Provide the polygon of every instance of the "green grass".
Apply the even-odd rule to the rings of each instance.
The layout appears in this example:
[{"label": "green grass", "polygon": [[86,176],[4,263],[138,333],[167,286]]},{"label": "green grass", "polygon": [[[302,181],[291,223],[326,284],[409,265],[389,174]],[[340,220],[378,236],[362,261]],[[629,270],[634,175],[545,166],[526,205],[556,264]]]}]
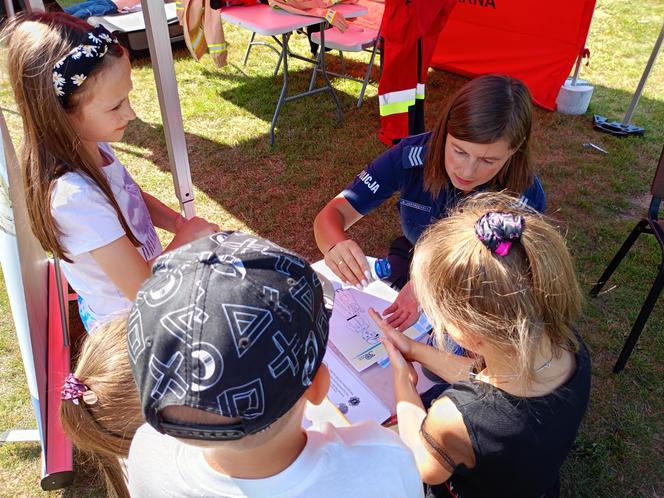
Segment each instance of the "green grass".
[{"label": "green grass", "polygon": [[[213,220],[225,228],[247,230],[272,239],[315,260],[320,258],[310,229],[315,215],[363,166],[385,148],[377,141],[378,113],[375,87],[369,87],[364,106],[358,110],[353,106],[361,85],[337,79],[334,84],[345,110],[344,126],[337,126],[330,97],[323,95],[286,104],[278,123],[276,147],[268,146],[269,124],[281,84],[281,75],[273,79],[274,54],[260,47],[254,49],[248,67],[240,67],[248,33],[228,27],[231,66],[218,71],[207,57],[202,64],[194,63],[183,49],[176,51],[175,59],[198,214]],[[664,3],[629,0],[599,0],[588,43],[592,53],[590,67],[583,67],[582,76],[596,87],[588,115],[573,117],[536,109],[534,117],[533,157],[549,197],[549,210],[564,226],[583,289],[588,291],[644,209],[645,200],[664,138],[664,62],[660,54],[633,120],[648,130],[644,138],[617,139],[591,130],[592,112],[621,120],[662,24]],[[575,446],[564,467],[562,475],[564,497],[664,497],[664,297],[658,303],[624,372],[618,376],[610,372],[652,281],[660,256],[655,241],[642,238],[607,285],[608,291],[597,299],[588,299],[578,328],[589,345],[593,362],[593,383],[589,409]],[[151,67],[144,61],[135,61],[133,101],[138,117],[115,150],[143,188],[176,207]],[[35,426],[11,320],[0,322],[0,428]],[[39,452],[35,444],[0,446],[0,496],[38,496]],[[368,254],[383,255],[400,228],[392,201],[350,231]],[[427,114],[430,127],[449,96],[467,80],[445,72],[431,72],[427,96]],[[8,88],[0,86],[0,101],[16,141],[20,141],[20,123]],[[310,73],[305,63],[293,63],[292,89],[304,89]],[[77,487],[54,495],[86,496],[92,493],[85,467]],[[10,316],[4,288],[0,288],[0,314]],[[581,146],[590,140],[609,151],[607,156]],[[364,62],[349,63],[356,75],[363,73]],[[296,36],[294,46],[304,53],[307,42]]]}]

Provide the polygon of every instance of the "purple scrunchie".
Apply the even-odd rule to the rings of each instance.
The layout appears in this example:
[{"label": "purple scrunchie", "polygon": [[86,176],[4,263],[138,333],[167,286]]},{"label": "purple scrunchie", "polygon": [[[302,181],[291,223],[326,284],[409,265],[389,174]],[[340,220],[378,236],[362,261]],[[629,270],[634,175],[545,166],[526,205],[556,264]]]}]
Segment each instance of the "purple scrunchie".
[{"label": "purple scrunchie", "polygon": [[88,391],[88,387],[75,377],[73,373],[71,373],[66,377],[61,393],[61,400],[71,400],[75,404],[79,405],[79,400],[82,398],[84,393]]},{"label": "purple scrunchie", "polygon": [[520,240],[524,226],[524,221],[522,216],[511,213],[489,211],[478,220],[475,225],[475,231],[479,239],[491,252],[501,256],[506,256],[509,252],[512,242]]}]

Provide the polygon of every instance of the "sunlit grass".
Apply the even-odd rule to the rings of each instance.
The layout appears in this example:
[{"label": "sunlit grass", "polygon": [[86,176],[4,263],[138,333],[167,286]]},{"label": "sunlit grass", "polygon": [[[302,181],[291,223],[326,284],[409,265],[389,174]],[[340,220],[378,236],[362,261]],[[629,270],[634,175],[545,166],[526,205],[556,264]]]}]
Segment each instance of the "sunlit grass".
[{"label": "sunlit grass", "polygon": [[[354,108],[361,85],[343,80],[333,81],[346,113],[343,126],[337,126],[332,101],[326,94],[286,104],[278,123],[276,146],[270,147],[267,133],[282,79],[271,75],[277,58],[265,48],[254,48],[247,68],[240,65],[249,33],[229,27],[226,32],[231,45],[230,66],[219,71],[208,58],[197,64],[180,48],[174,55],[198,214],[213,220],[226,229],[240,229],[264,235],[313,259],[320,259],[310,227],[316,212],[384,148],[377,140],[378,114],[375,86],[369,86],[363,108]],[[590,67],[583,67],[581,76],[596,86],[588,115],[571,117],[536,109],[533,156],[549,198],[549,213],[563,224],[584,291],[588,291],[640,215],[645,212],[644,204],[664,138],[664,64],[659,56],[633,120],[648,130],[644,138],[618,139],[592,131],[590,114],[599,113],[618,120],[622,119],[660,29],[664,13],[664,3],[629,0],[599,0],[588,43],[592,53]],[[564,496],[664,496],[664,382],[664,298],[659,301],[623,374],[615,376],[610,371],[654,277],[659,254],[655,240],[642,239],[606,287],[616,287],[597,299],[588,299],[579,329],[591,349],[594,376],[591,404],[576,445],[562,472]],[[141,186],[177,208],[151,67],[143,59],[134,61],[134,92],[132,98],[138,117],[115,150]],[[0,322],[0,429],[35,425],[11,320]],[[0,496],[39,495],[39,451],[35,444],[0,446]],[[370,255],[384,255],[389,242],[400,232],[394,202],[389,202],[350,231]],[[427,92],[427,120],[431,126],[448,97],[466,81],[463,77],[432,71]],[[20,123],[7,85],[0,87],[0,102],[16,142],[20,142]],[[304,90],[309,82],[310,67],[304,62],[292,61],[292,91]],[[364,70],[368,55],[349,64],[356,77]],[[610,152],[607,156],[582,147],[585,142],[594,142]],[[307,53],[306,39],[296,35],[292,46],[301,53]],[[0,314],[9,316],[5,288],[0,293]],[[87,496],[85,479],[69,496]],[[331,63],[338,68],[335,54],[330,56]]]}]

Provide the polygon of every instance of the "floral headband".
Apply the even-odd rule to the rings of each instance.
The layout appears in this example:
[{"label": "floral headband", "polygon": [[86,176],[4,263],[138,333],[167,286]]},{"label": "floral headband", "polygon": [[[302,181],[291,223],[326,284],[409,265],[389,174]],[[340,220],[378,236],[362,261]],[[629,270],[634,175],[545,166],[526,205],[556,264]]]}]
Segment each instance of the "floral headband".
[{"label": "floral headband", "polygon": [[70,94],[81,86],[95,66],[102,60],[111,46],[119,42],[105,27],[100,25],[84,35],[80,44],[73,49],[55,64],[53,72],[53,83],[56,94],[63,105]]},{"label": "floral headband", "polygon": [[66,378],[61,393],[61,400],[66,401],[71,401],[78,406],[79,400],[83,400],[85,404],[90,405],[95,404],[98,400],[97,395],[71,373]]},{"label": "floral headband", "polygon": [[508,255],[513,241],[518,241],[521,237],[524,227],[524,221],[522,216],[511,213],[489,211],[478,220],[475,225],[475,232],[482,243],[493,253],[499,256],[503,257]]}]

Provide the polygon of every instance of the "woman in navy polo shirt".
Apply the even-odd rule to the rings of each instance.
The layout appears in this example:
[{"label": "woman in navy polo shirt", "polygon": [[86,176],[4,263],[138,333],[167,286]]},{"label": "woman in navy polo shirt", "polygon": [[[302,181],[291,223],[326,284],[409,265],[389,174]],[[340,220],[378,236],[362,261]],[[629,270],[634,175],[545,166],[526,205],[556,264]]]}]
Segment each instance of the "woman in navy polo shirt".
[{"label": "woman in navy polo shirt", "polygon": [[407,137],[381,155],[364,169],[351,184],[321,210],[314,222],[315,238],[329,268],[347,283],[363,287],[370,279],[369,267],[364,253],[358,244],[347,236],[346,230],[397,192],[400,196],[398,207],[403,234],[393,242],[387,253],[392,269],[391,284],[401,292],[394,303],[384,313],[393,327],[404,329],[418,319],[418,305],[408,282],[408,274],[413,247],[424,230],[434,221],[447,216],[448,212],[465,195],[482,190],[505,190],[520,197],[520,202],[542,212],[546,205],[546,197],[538,178],[534,175],[529,159],[529,140],[531,132],[532,101],[527,87],[520,81],[506,76],[488,75],[469,81],[454,95],[433,132]]}]

